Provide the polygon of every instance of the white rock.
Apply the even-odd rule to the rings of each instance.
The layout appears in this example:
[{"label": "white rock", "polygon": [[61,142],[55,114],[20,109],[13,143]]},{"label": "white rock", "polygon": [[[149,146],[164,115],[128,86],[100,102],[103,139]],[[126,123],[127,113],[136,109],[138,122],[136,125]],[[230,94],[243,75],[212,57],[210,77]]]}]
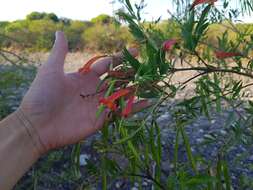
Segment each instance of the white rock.
[{"label": "white rock", "polygon": [[203,129],[199,129],[199,133],[204,133],[204,130]]},{"label": "white rock", "polygon": [[220,131],[221,135],[226,135],[228,133],[224,130],[222,130]]},{"label": "white rock", "polygon": [[170,119],[170,115],[168,114],[164,114],[162,115],[158,118],[158,122],[162,122]]},{"label": "white rock", "polygon": [[116,182],[115,186],[118,190],[121,186],[121,182]]},{"label": "white rock", "polygon": [[80,166],[83,166],[87,165],[87,160],[91,157],[89,155],[85,154],[81,154],[79,158],[80,162],[79,160]]},{"label": "white rock", "polygon": [[196,139],[197,143],[201,143],[205,140],[202,138],[198,138]]}]

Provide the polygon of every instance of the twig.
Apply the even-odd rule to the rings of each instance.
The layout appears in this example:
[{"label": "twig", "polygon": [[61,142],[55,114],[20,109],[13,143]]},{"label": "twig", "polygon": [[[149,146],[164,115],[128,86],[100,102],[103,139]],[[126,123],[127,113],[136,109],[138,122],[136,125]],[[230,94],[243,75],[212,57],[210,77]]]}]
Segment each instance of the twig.
[{"label": "twig", "polygon": [[194,76],[182,83],[182,85],[184,85],[197,78],[203,75],[208,74],[207,72],[203,72],[199,74]]},{"label": "twig", "polygon": [[192,68],[171,68],[171,72],[174,73],[172,72],[187,71],[203,71],[207,73],[218,72],[228,73],[232,73],[248,77],[253,79],[253,75],[248,73],[244,73],[239,71],[232,70],[219,68],[213,67],[207,67],[209,68],[203,67],[194,67]]},{"label": "twig", "polygon": [[25,58],[22,57],[13,52],[2,49],[0,49],[0,52],[2,52],[10,54],[16,57],[20,60],[24,60]]}]

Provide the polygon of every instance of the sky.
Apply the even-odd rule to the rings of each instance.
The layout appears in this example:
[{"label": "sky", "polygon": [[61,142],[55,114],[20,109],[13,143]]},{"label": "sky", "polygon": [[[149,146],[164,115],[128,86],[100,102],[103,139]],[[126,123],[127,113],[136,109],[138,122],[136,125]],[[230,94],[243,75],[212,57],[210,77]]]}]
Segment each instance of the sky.
[{"label": "sky", "polygon": [[[64,17],[76,20],[89,20],[94,17],[102,13],[113,15],[113,10],[118,8],[117,4],[113,6],[110,2],[114,0],[21,0],[1,0],[2,2],[0,8],[0,21],[11,21],[20,19],[24,19],[26,15],[34,11],[43,12],[51,12],[55,13],[58,17]],[[150,20],[155,19],[161,16],[164,20],[170,16],[167,12],[168,9],[172,9],[171,0],[146,0],[145,2],[149,5],[145,10],[145,19]],[[244,21],[249,22],[253,22],[253,18],[248,17],[243,19]]]}]

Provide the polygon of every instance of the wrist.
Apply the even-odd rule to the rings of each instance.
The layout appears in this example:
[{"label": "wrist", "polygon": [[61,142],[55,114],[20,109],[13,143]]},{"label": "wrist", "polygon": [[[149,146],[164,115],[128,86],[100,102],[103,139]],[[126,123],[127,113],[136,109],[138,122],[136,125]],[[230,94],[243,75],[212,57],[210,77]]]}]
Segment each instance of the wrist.
[{"label": "wrist", "polygon": [[0,122],[0,183],[0,189],[12,189],[17,182],[32,165],[38,160],[42,153],[42,148],[38,144],[35,133],[26,122],[27,122],[20,112],[19,110],[10,115]]},{"label": "wrist", "polygon": [[22,109],[23,108],[19,108],[13,113],[13,117],[18,121],[20,126],[25,132],[27,136],[30,140],[33,145],[33,146],[35,150],[40,157],[42,155],[47,152],[46,151],[45,145],[44,145],[36,128],[33,124],[25,114]]}]

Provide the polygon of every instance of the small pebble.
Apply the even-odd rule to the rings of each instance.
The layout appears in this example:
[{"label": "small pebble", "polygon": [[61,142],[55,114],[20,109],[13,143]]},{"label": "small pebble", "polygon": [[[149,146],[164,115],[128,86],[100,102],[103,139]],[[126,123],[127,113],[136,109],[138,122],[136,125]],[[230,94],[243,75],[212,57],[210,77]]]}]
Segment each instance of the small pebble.
[{"label": "small pebble", "polygon": [[121,188],[122,184],[119,180],[118,182],[116,182],[115,186],[117,189]]},{"label": "small pebble", "polygon": [[199,133],[204,133],[204,130],[203,129],[199,129]]},{"label": "small pebble", "polygon": [[135,182],[134,185],[135,187],[139,187],[139,183]]},{"label": "small pebble", "polygon": [[226,135],[228,133],[224,130],[220,130],[220,134],[222,135]]},{"label": "small pebble", "polygon": [[79,160],[80,158],[80,166],[84,166],[87,165],[87,160],[88,160],[90,156],[86,154],[81,154]]},{"label": "small pebble", "polygon": [[205,140],[202,138],[198,138],[196,139],[197,143],[201,143]]},{"label": "small pebble", "polygon": [[142,184],[142,186],[148,186],[148,184],[145,180]]}]

